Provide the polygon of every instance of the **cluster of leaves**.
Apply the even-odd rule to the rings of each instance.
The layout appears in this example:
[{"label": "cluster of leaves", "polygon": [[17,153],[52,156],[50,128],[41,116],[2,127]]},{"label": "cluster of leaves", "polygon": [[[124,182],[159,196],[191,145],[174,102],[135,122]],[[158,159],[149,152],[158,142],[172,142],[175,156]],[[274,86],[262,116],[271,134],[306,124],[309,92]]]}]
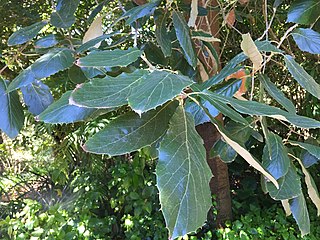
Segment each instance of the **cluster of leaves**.
[{"label": "cluster of leaves", "polygon": [[[44,54],[11,81],[0,79],[0,128],[11,138],[16,137],[23,125],[24,114],[17,90],[21,90],[24,102],[30,112],[40,121],[53,124],[70,123],[93,119],[98,116],[125,107],[128,111],[113,120],[103,129],[89,139],[82,148],[88,152],[111,156],[124,155],[148,147],[158,160],[156,171],[161,206],[170,237],[175,238],[194,231],[204,223],[211,204],[209,184],[212,175],[207,163],[202,139],[195,130],[195,126],[204,122],[211,121],[223,137],[214,147],[213,154],[218,155],[227,162],[232,162],[238,154],[266,177],[262,179],[264,189],[274,199],[281,200],[288,214],[292,213],[303,235],[310,232],[310,221],[296,166],[289,156],[298,162],[305,177],[309,196],[320,211],[320,199],[315,184],[306,168],[318,162],[320,158],[320,148],[317,143],[313,144],[289,140],[283,141],[280,136],[268,129],[265,117],[287,122],[295,127],[305,129],[320,129],[320,122],[297,114],[295,106],[277,87],[268,77],[263,68],[276,54],[283,61],[291,75],[302,87],[316,98],[320,100],[320,86],[294,59],[279,48],[290,32],[301,51],[319,54],[319,42],[320,34],[309,28],[297,28],[298,24],[311,26],[319,19],[318,12],[319,2],[315,0],[298,0],[291,3],[286,20],[297,24],[290,27],[277,46],[266,40],[254,42],[249,34],[242,34],[241,53],[232,58],[221,71],[202,83],[194,43],[195,39],[206,47],[201,50],[207,55],[217,56],[211,42],[214,38],[211,34],[200,31],[190,31],[190,26],[194,26],[198,14],[208,15],[209,8],[198,12],[197,2],[192,0],[189,27],[182,13],[183,7],[176,2],[163,3],[156,1],[126,9],[121,17],[115,20],[116,23],[125,19],[124,24],[133,27],[134,46],[124,49],[112,38],[119,33],[112,26],[107,29],[107,35],[102,32],[101,20],[98,16],[92,23],[87,32],[85,41],[78,43],[66,36],[66,41],[60,41],[53,35],[45,36],[34,43],[35,48],[42,48]],[[49,20],[42,21],[16,31],[7,41],[10,46],[28,44],[42,28],[49,26],[55,29],[68,29],[75,21],[74,15],[80,0],[59,0]],[[230,75],[244,68],[251,70],[250,75],[260,81],[260,101],[238,99],[231,97],[238,91],[242,80],[223,81]],[[71,91],[66,91],[61,98],[54,102],[49,87],[40,81],[66,69],[75,83],[83,83]],[[154,34],[158,44],[138,44],[139,29],[153,20],[155,28]],[[264,140],[265,145],[261,162],[253,157],[247,142],[250,136]],[[264,90],[282,106],[279,108],[263,103]],[[307,151],[301,161],[288,146],[298,147]],[[220,112],[230,121],[224,128],[214,117]],[[108,1],[102,1],[93,12],[93,19]],[[254,130],[260,126],[256,123],[260,121],[264,138]],[[161,57],[155,57],[150,49],[154,49]],[[244,65],[248,58],[254,67]],[[283,2],[275,1],[274,10]],[[254,117],[245,119],[244,115],[249,115]]]}]

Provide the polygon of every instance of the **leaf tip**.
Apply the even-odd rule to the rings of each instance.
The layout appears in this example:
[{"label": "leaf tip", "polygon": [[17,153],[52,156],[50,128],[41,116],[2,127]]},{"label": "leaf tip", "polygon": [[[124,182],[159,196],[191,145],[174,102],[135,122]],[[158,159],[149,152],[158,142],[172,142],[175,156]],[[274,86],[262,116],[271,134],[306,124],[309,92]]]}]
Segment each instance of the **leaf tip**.
[{"label": "leaf tip", "polygon": [[86,145],[85,144],[81,146],[82,148],[85,152],[89,152]]}]

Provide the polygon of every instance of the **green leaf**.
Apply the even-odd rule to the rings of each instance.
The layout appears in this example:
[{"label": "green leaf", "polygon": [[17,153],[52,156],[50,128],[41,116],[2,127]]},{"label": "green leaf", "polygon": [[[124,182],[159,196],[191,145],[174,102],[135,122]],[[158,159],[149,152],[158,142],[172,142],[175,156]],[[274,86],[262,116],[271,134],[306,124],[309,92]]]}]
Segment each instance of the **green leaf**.
[{"label": "green leaf", "polygon": [[285,62],[287,67],[289,71],[297,82],[310,93],[317,98],[320,99],[320,86],[304,69],[289,55],[285,55]]},{"label": "green leaf", "polygon": [[164,134],[167,129],[169,121],[177,106],[177,102],[175,101],[167,104],[160,108],[153,110],[141,115],[141,117],[137,114],[133,112],[129,112],[115,119],[111,122],[102,130],[88,140],[83,148],[86,151],[98,154],[106,154],[110,156],[121,155],[132,152],[153,144]]},{"label": "green leaf", "polygon": [[271,42],[266,40],[262,41],[257,40],[255,41],[254,42],[260,52],[262,51],[267,52],[279,53],[283,53],[284,52],[272,44],[271,43]]},{"label": "green leaf", "polygon": [[58,42],[54,34],[50,34],[50,35],[45,36],[41,38],[35,42],[35,48],[49,48],[55,46]]},{"label": "green leaf", "polygon": [[220,112],[224,115],[227,116],[232,119],[232,120],[243,124],[246,125],[248,124],[247,120],[244,118],[237,112],[228,106],[227,104],[228,103],[223,100],[220,99],[223,97],[216,97],[220,95],[207,91],[206,94],[199,94],[199,96],[205,100],[206,100],[212,105]]},{"label": "green leaf", "polygon": [[288,13],[287,22],[292,22],[302,24],[311,24],[316,21],[319,16],[319,12],[320,2],[317,0],[297,0],[293,3],[292,3],[289,9]]},{"label": "green leaf", "polygon": [[275,179],[278,179],[286,175],[289,169],[290,164],[290,160],[288,156],[287,150],[283,144],[282,142],[282,138],[271,132],[268,132],[266,138],[266,143],[263,154],[264,155],[263,160],[263,164],[268,171],[273,175]]},{"label": "green leaf", "polygon": [[152,1],[152,2],[141,5],[133,8],[123,14],[122,18],[124,18],[128,17],[127,21],[126,19],[126,24],[130,25],[131,24],[138,19],[149,15],[152,14],[159,2],[157,1]]},{"label": "green leaf", "polygon": [[[149,71],[143,70],[137,70],[131,74],[123,73],[115,77],[106,76],[105,78],[100,78],[94,79],[89,82],[79,86],[73,92],[71,96],[70,102],[75,105],[85,107],[103,108],[107,108],[116,107],[124,105],[128,103],[128,98],[132,92],[133,86],[140,82],[141,79],[145,78]],[[143,91],[146,89],[138,89]]]},{"label": "green leaf", "polygon": [[320,160],[319,158],[317,158],[313,155],[308,152],[309,151],[303,150],[305,151],[302,151],[300,155],[300,159],[302,159],[304,166],[307,168],[319,162]]},{"label": "green leaf", "polygon": [[71,91],[66,91],[61,97],[61,98],[52,104],[44,111],[37,117],[37,119],[46,123],[58,124],[65,123],[71,123],[79,121],[82,121],[88,118],[97,112],[97,109],[91,108],[83,108],[76,106],[70,105],[69,102],[69,98],[71,94]]},{"label": "green leaf", "polygon": [[112,50],[98,51],[92,52],[88,55],[78,60],[78,65],[84,67],[109,67],[122,66],[126,66],[135,61],[140,57],[141,53],[140,49],[134,48],[129,48],[131,49],[124,50],[118,49]]},{"label": "green leaf", "polygon": [[16,91],[9,93],[6,92],[8,81],[6,81],[0,78],[0,129],[4,132],[11,138],[12,138],[16,137],[23,126],[24,122],[24,114],[22,106],[20,102],[18,94]]},{"label": "green leaf", "polygon": [[169,12],[163,13],[162,10],[159,14],[155,14],[155,23],[156,27],[155,31],[156,39],[161,48],[162,51],[165,57],[167,57],[171,55],[172,46],[170,37],[166,27],[166,23],[169,15]]},{"label": "green leaf", "polygon": [[53,101],[53,97],[48,86],[44,84],[41,81],[37,80],[32,83],[26,86],[21,88],[22,93],[25,104],[28,106],[28,109],[32,114],[37,115],[44,111]]},{"label": "green leaf", "polygon": [[15,32],[9,37],[8,41],[8,45],[11,46],[25,43],[33,39],[44,26],[47,25],[47,21],[43,21],[36,23],[26,27],[22,28]]},{"label": "green leaf", "polygon": [[153,71],[148,75],[140,80],[137,84],[134,85],[132,90],[128,98],[129,104],[134,111],[140,114],[161,105],[179,95],[183,89],[193,83],[188,77],[181,75],[177,74],[173,74],[169,72],[165,71]]},{"label": "green leaf", "polygon": [[297,115],[293,113],[289,113],[285,111],[278,108],[261,103],[253,101],[243,101],[228,97],[220,96],[214,93],[212,93],[206,92],[197,93],[199,96],[214,100],[215,99],[223,103],[230,104],[234,109],[243,114],[255,115],[260,116],[265,116],[285,121],[289,122],[298,127],[305,128],[320,128],[320,122],[316,120],[302,116]]},{"label": "green leaf", "polygon": [[298,146],[306,150],[311,154],[317,158],[320,159],[320,147],[318,146],[306,143],[299,142],[295,141],[289,141],[290,144],[296,146]]},{"label": "green leaf", "polygon": [[[196,126],[202,124],[206,122],[210,122],[210,119],[203,109],[193,101],[187,100],[185,106],[185,110],[193,116],[195,123]],[[204,101],[203,99],[199,99],[202,104],[209,112],[212,117],[216,117],[219,113],[219,111],[207,101]]]},{"label": "green leaf", "polygon": [[197,58],[195,53],[190,35],[189,27],[188,26],[183,15],[181,13],[174,11],[173,14],[173,22],[177,38],[183,51],[185,59],[186,59],[190,66],[191,66],[195,69],[197,65]]},{"label": "green leaf", "polygon": [[97,44],[104,40],[109,38],[113,36],[118,34],[118,32],[114,32],[110,34],[105,34],[101,36],[99,36],[84,43],[76,49],[76,52],[79,54],[93,47]]},{"label": "green leaf", "polygon": [[80,67],[74,65],[68,69],[68,77],[72,83],[73,82],[75,84],[79,84],[84,83],[87,79],[86,75],[85,74]]},{"label": "green leaf", "polygon": [[291,199],[296,197],[302,194],[300,178],[296,171],[294,166],[290,164],[287,174],[278,180],[280,188],[278,190],[272,183],[268,182],[267,183],[267,190],[268,190],[271,197],[276,200],[280,200]]},{"label": "green leaf", "polygon": [[261,82],[262,82],[264,87],[271,97],[272,97],[288,111],[288,112],[295,113],[296,111],[295,107],[291,101],[287,98],[286,97],[282,91],[277,88],[275,84],[271,82],[268,76],[264,75],[260,75],[259,78]]},{"label": "green leaf", "polygon": [[171,119],[169,128],[166,134],[160,144],[159,151],[159,159],[156,170],[157,181],[160,197],[160,201],[167,228],[169,229],[169,238],[174,239],[178,237],[197,230],[204,223],[207,218],[207,213],[211,206],[211,195],[209,185],[212,174],[206,160],[206,154],[202,139],[195,130],[193,119],[189,113],[185,112],[182,106],[179,106]]},{"label": "green leaf", "polygon": [[283,0],[275,0],[273,6],[273,7],[277,8],[278,7],[282,4]]},{"label": "green leaf", "polygon": [[302,51],[305,51],[314,54],[320,54],[320,34],[317,32],[311,29],[297,28],[290,34],[293,36],[294,40],[298,46]]},{"label": "green leaf", "polygon": [[20,74],[15,78],[12,81],[9,85],[7,89],[8,92],[10,92],[24,86],[26,86],[30,84],[36,80],[35,76],[31,70],[31,67],[28,67],[28,68],[20,72]]},{"label": "green leaf", "polygon": [[90,23],[91,23],[93,19],[97,16],[99,12],[101,12],[104,6],[109,2],[111,1],[109,0],[105,0],[101,2],[100,2],[92,11],[89,16],[87,21]]},{"label": "green leaf", "polygon": [[70,28],[75,21],[75,17],[74,14],[79,4],[80,0],[58,0],[55,11],[51,15],[51,20],[50,20],[52,25],[58,28]]},{"label": "green leaf", "polygon": [[248,58],[242,53],[241,53],[237,55],[232,59],[231,59],[225,67],[217,74],[203,83],[200,88],[203,89],[207,89],[213,86],[222,82],[225,78],[243,68],[240,66],[236,66],[240,63],[246,60]]},{"label": "green leaf", "polygon": [[213,157],[219,157],[222,161],[226,163],[230,163],[234,161],[237,156],[237,152],[229,145],[222,140],[220,138],[214,145],[212,149],[211,150],[210,155]]},{"label": "green leaf", "polygon": [[297,223],[301,232],[302,237],[307,234],[310,233],[310,222],[309,215],[306,203],[303,194],[302,194],[297,197],[293,199],[290,205],[290,209],[293,215],[293,216]]}]

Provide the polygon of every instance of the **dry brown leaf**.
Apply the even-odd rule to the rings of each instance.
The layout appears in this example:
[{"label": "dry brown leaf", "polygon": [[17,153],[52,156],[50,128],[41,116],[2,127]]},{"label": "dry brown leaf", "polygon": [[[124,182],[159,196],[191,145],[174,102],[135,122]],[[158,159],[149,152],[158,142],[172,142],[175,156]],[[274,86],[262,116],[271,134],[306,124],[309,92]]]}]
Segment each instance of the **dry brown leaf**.
[{"label": "dry brown leaf", "polygon": [[198,15],[198,0],[192,0],[191,5],[190,17],[188,22],[188,26],[190,27],[194,27],[196,22],[196,19]]},{"label": "dry brown leaf", "polygon": [[242,5],[244,5],[248,3],[250,1],[248,0],[238,0],[238,2]]},{"label": "dry brown leaf", "polygon": [[[85,34],[82,42],[84,43],[89,41],[102,35],[103,35],[102,26],[102,17],[100,16],[94,20]],[[97,48],[100,46],[100,43],[99,43],[94,46]]]},{"label": "dry brown leaf", "polygon": [[225,80],[228,80],[233,78],[237,79],[241,79],[242,81],[241,85],[238,91],[236,92],[237,96],[240,96],[246,93],[247,90],[246,85],[246,81],[249,76],[244,69],[241,69],[235,73],[232,74],[228,76]]},{"label": "dry brown leaf", "polygon": [[226,16],[226,20],[225,20],[227,24],[231,29],[234,24],[236,19],[235,10],[234,8],[232,9],[228,12]]},{"label": "dry brown leaf", "polygon": [[245,55],[249,57],[253,64],[253,67],[255,71],[259,70],[261,67],[263,60],[261,53],[258,50],[255,44],[250,35],[250,33],[246,33],[248,34],[242,34],[242,39],[243,39],[241,43],[241,48],[243,51]]}]

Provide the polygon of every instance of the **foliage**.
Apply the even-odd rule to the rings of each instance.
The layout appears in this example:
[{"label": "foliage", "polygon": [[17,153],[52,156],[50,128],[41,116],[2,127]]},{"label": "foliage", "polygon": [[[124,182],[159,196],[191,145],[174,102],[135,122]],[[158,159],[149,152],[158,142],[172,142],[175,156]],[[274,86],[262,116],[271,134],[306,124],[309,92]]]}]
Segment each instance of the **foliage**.
[{"label": "foliage", "polygon": [[[212,40],[217,41],[211,34],[191,31],[184,17],[186,9],[179,1],[153,1],[136,7],[130,2],[105,4],[109,1],[102,1],[90,15],[77,15],[80,0],[57,0],[49,19],[21,28],[10,36],[7,44],[17,48],[13,58],[19,65],[19,56],[29,54],[26,50],[38,56],[10,82],[0,78],[0,129],[12,139],[17,136],[24,124],[23,105],[42,122],[54,124],[87,121],[73,125],[82,128],[95,123],[97,117],[107,119],[108,123],[102,130],[94,134],[83,131],[78,144],[86,142],[83,148],[86,152],[115,156],[124,155],[134,156],[149,147],[159,161],[156,170],[160,200],[170,238],[177,238],[195,230],[205,222],[211,201],[209,182],[212,176],[206,161],[205,150],[200,136],[195,129],[195,121],[200,113],[214,124],[223,138],[213,151],[217,155],[233,150],[233,156],[225,160],[230,163],[238,154],[264,176],[261,180],[263,188],[273,199],[281,200],[287,212],[293,215],[303,235],[310,233],[310,222],[305,198],[309,196],[318,209],[320,200],[316,186],[304,165],[307,160],[305,155],[301,158],[301,151],[306,151],[317,163],[320,150],[316,137],[309,129],[320,129],[320,122],[315,119],[317,109],[307,116],[298,115],[293,108],[299,107],[298,103],[291,103],[272,80],[267,79],[272,73],[272,60],[287,67],[290,81],[303,90],[305,96],[319,100],[320,84],[293,57],[291,51],[284,44],[290,35],[302,51],[319,55],[318,34],[313,28],[319,19],[317,12],[319,2],[315,0],[297,0],[290,3],[275,2],[270,21],[266,5],[264,10],[266,29],[257,33],[240,34],[242,41],[238,43],[239,51],[232,51],[233,55],[219,73],[205,81],[209,71],[197,56],[195,49],[200,44],[200,52],[218,66],[217,54],[211,44]],[[104,24],[95,30],[101,34],[104,27],[108,37],[95,36],[85,41],[80,40],[84,34],[79,34],[78,27],[91,21],[100,12],[107,15]],[[275,46],[268,37],[278,6],[289,24]],[[246,69],[252,78],[250,94],[239,96],[239,81],[224,81],[227,77],[241,69]],[[247,144],[251,137],[257,137],[256,128],[263,136],[263,154],[258,158],[250,153],[254,145]],[[57,76],[65,87],[57,86],[51,90],[58,90],[60,99],[51,104],[53,96],[48,86]],[[224,18],[226,9],[234,10],[238,2],[220,1],[220,12]],[[192,1],[190,17],[205,16],[214,9],[204,9],[202,13],[195,10],[198,6]],[[276,120],[288,127],[283,135],[271,128]],[[75,151],[71,153],[69,161],[88,154],[80,152],[79,146],[74,146]],[[228,125],[224,126],[213,117],[211,112],[223,114]],[[65,175],[64,182],[68,182],[67,163],[53,173]],[[300,168],[305,176],[308,192],[303,194],[301,184]],[[63,218],[62,222],[68,229],[68,215],[55,209],[59,215],[53,218]],[[278,102],[276,106],[269,106],[265,91]],[[246,139],[236,139],[234,133],[238,129],[243,130]],[[151,208],[146,204],[134,211],[151,213]],[[3,71],[8,67],[14,68],[8,60],[11,56],[9,51],[3,59],[8,62]],[[134,222],[128,214],[125,221],[129,230]],[[187,111],[185,102],[193,103],[193,111]],[[39,41],[32,45],[34,37],[40,40],[45,48],[39,48]],[[36,205],[30,209],[36,213],[40,212],[41,206]],[[56,142],[66,139],[62,130]],[[27,216],[28,221],[35,222],[43,220]],[[309,136],[311,144],[304,144],[305,136]],[[22,92],[24,103],[19,100],[19,88]],[[75,225],[84,232],[87,225]],[[229,26],[239,34],[238,29],[229,22]],[[132,192],[128,195],[133,200],[138,197]],[[115,4],[120,4],[115,10],[110,11]],[[71,69],[77,69],[77,74],[71,74]],[[31,202],[25,202],[26,208],[30,208]],[[67,234],[58,230],[55,234]],[[46,29],[44,34],[38,32],[42,29]],[[190,19],[189,25],[193,25],[194,20]],[[252,35],[259,39],[253,42]],[[51,35],[57,35],[53,42]],[[122,191],[133,190],[128,187]],[[312,33],[314,38],[307,37]],[[79,81],[83,84],[75,86]],[[137,206],[143,203],[135,202]],[[305,28],[298,28],[299,24]]]}]

